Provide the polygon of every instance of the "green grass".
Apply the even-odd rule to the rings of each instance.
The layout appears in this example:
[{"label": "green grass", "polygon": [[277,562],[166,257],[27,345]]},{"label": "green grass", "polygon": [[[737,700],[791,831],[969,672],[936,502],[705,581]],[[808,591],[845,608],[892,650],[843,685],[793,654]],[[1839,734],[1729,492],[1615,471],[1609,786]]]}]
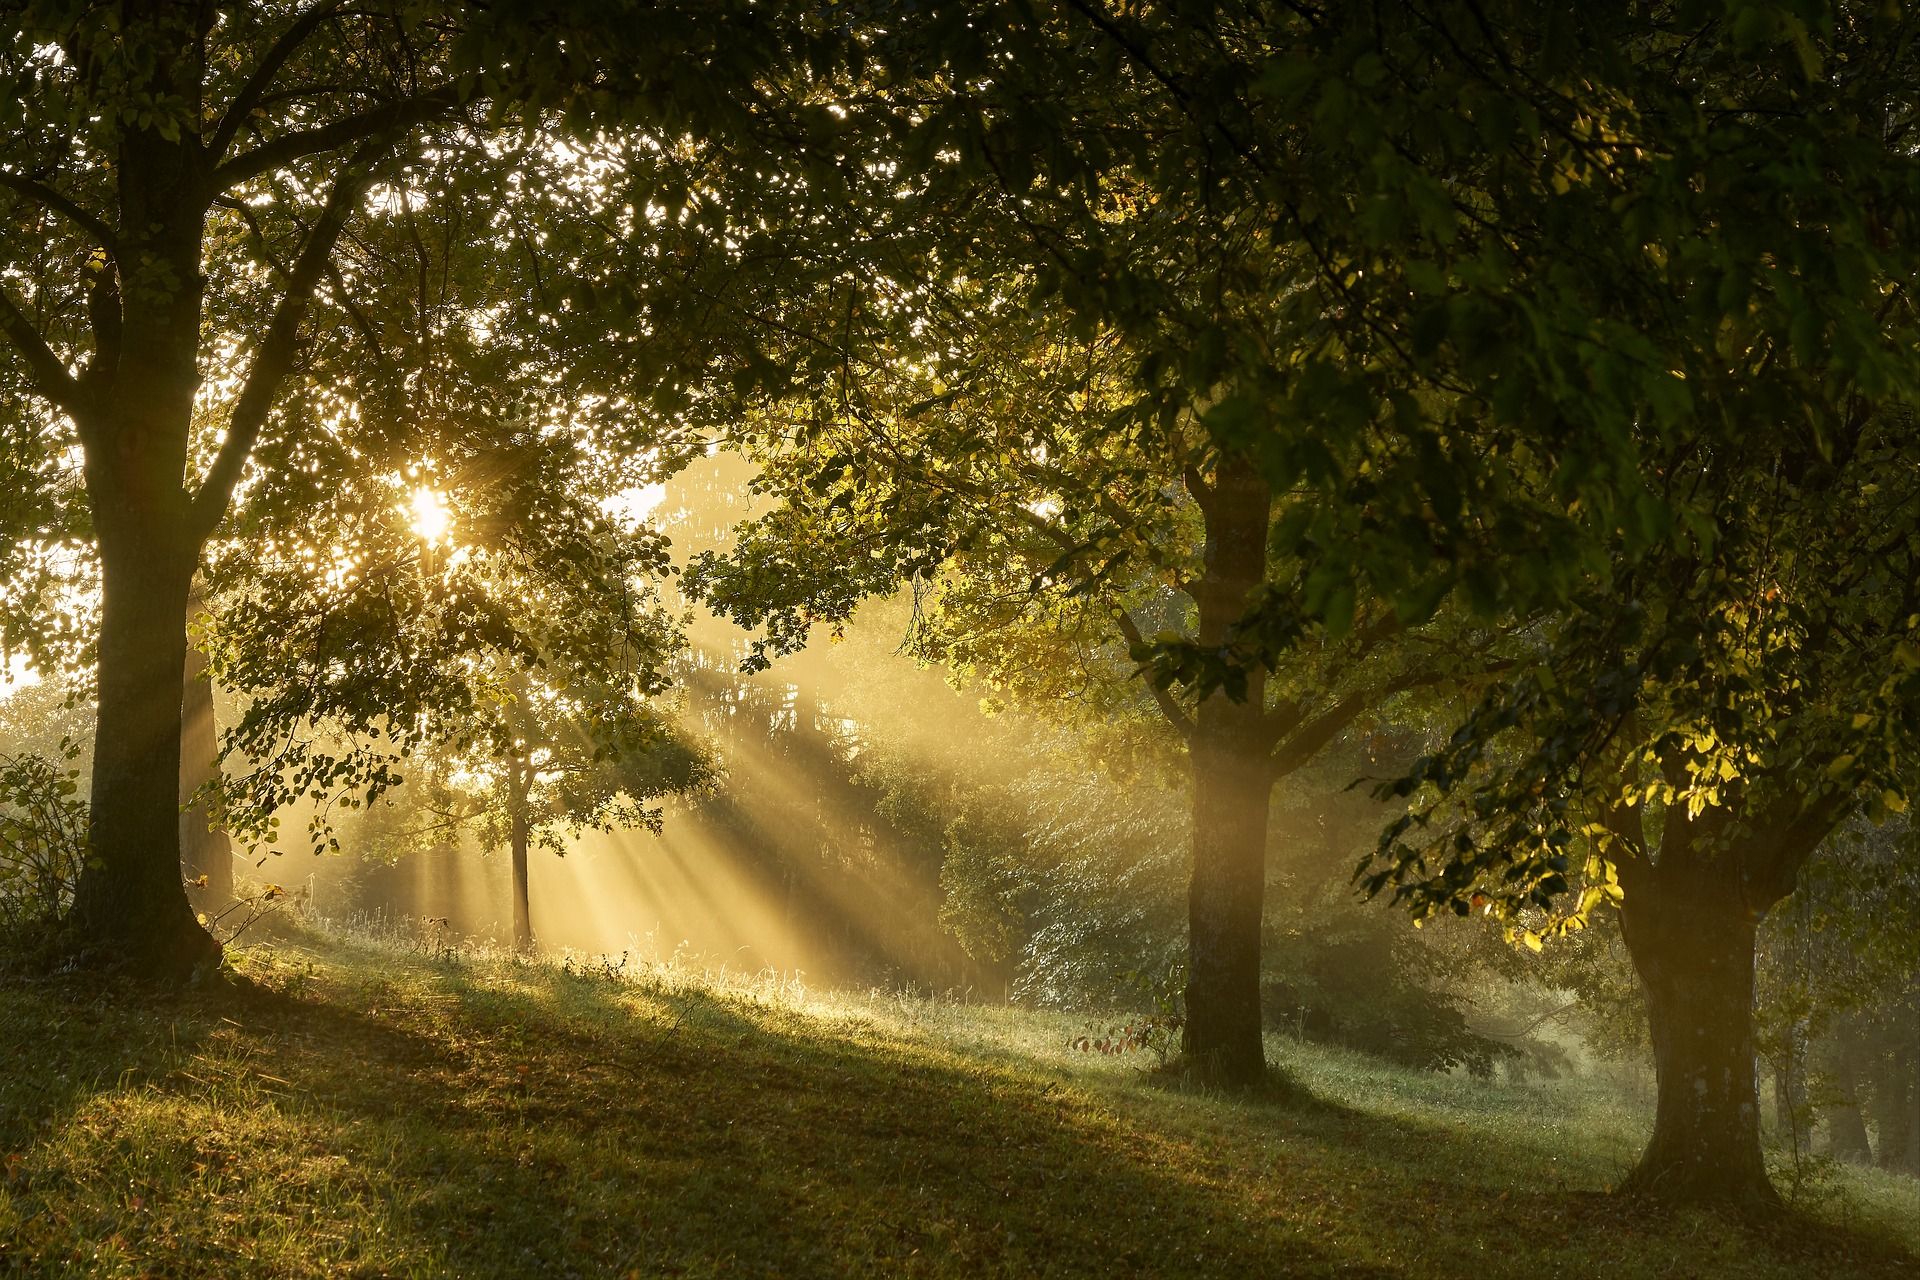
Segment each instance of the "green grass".
[{"label": "green grass", "polygon": [[250,948],[235,960],[252,985],[162,998],[43,979],[0,986],[0,1273],[137,1276],[950,1275],[1641,1277],[1912,1276],[1920,1272],[1920,1183],[1849,1172],[1788,1219],[1766,1229],[1701,1214],[1654,1215],[1602,1195],[1638,1142],[1633,1111],[1603,1086],[1575,1081],[1519,1087],[1403,1072],[1362,1058],[1276,1042],[1272,1050],[1301,1086],[1280,1100],[1242,1101],[1183,1087],[1125,1060],[1069,1050],[1084,1019],[876,995],[810,995],[789,985],[710,981],[659,969],[612,981],[499,958],[438,959],[390,947],[308,938]]}]

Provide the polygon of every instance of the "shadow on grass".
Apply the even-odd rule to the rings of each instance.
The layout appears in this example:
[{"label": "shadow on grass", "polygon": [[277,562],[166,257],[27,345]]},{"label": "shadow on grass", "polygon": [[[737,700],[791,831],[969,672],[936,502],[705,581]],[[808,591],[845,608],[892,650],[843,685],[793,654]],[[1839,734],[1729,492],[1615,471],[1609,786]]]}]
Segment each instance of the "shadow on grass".
[{"label": "shadow on grass", "polygon": [[[500,981],[443,974],[397,981],[351,973],[164,1000],[107,998],[104,1019],[62,1051],[95,1068],[66,1090],[19,1093],[0,1128],[12,1150],[35,1145],[37,1174],[14,1208],[72,1219],[79,1234],[111,1232],[137,1269],[192,1275],[224,1253],[223,1274],[245,1274],[236,1241],[197,1237],[189,1203],[206,1188],[153,1176],[157,1155],[135,1121],[87,1147],[90,1169],[61,1166],[62,1131],[97,1093],[176,1099],[201,1096],[179,1073],[213,1045],[275,1091],[250,1105],[284,1109],[283,1130],[311,1164],[315,1142],[354,1170],[352,1194],[329,1194],[306,1175],[290,1181],[275,1209],[297,1220],[377,1204],[386,1227],[377,1245],[358,1233],[350,1249],[311,1257],[305,1270],[512,1276],[661,1274],[828,1275],[1401,1275],[1340,1260],[1278,1222],[1248,1222],[1231,1191],[1159,1165],[1136,1135],[1039,1083],[904,1042],[840,1032],[797,1014],[697,993],[659,992],[529,970]],[[153,1189],[118,1223],[95,1201],[78,1213],[63,1199],[78,1181],[129,1178]],[[48,1041],[65,1042],[77,1024],[62,1012],[79,994],[0,992]],[[43,1235],[39,1261],[75,1261],[85,1245]],[[289,1153],[254,1148],[241,1157],[271,1164]],[[240,1087],[213,1108],[246,1103]],[[270,1273],[288,1274],[284,1251]]]},{"label": "shadow on grass", "polygon": [[[1582,1185],[1580,1175],[1566,1168],[1575,1153],[1538,1134],[1502,1131],[1491,1144],[1484,1129],[1376,1112],[1318,1093],[1277,1064],[1253,1087],[1225,1090],[1175,1064],[1140,1075],[1146,1092],[1175,1107],[1228,1107],[1237,1118],[1238,1164],[1274,1169],[1273,1150],[1285,1150],[1296,1179],[1313,1186],[1346,1187],[1343,1211],[1381,1224],[1400,1219],[1398,1257],[1409,1260],[1416,1274],[1516,1275],[1545,1266],[1565,1274],[1690,1274],[1828,1277],[1920,1276],[1920,1259],[1900,1241],[1879,1232],[1842,1226],[1790,1205],[1769,1211],[1679,1209]],[[1719,1269],[1691,1270],[1702,1262]]]},{"label": "shadow on grass", "polygon": [[[1249,1102],[1170,1077],[1124,1104],[916,1039],[706,992],[566,976],[549,968],[444,965],[331,948],[312,971],[284,957],[264,966],[260,985],[173,997],[91,993],[54,984],[0,987],[0,1153],[25,1152],[27,1173],[0,1193],[0,1267],[63,1264],[98,1274],[755,1275],[1528,1276],[1540,1274],[1912,1275],[1912,1257],[1816,1223],[1759,1230],[1692,1216],[1662,1217],[1592,1192],[1534,1188],[1451,1128],[1365,1113],[1283,1083]],[[216,1162],[187,1128],[229,1129]],[[34,1227],[8,1253],[5,1213]]]}]

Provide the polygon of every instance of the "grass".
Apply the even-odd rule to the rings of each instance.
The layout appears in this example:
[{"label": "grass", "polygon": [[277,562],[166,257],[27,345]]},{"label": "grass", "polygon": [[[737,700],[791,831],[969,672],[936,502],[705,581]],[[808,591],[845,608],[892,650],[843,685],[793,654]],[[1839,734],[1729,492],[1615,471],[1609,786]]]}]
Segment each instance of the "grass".
[{"label": "grass", "polygon": [[672,970],[588,976],[502,957],[438,957],[388,946],[301,936],[236,954],[246,984],[166,997],[43,980],[0,984],[0,1273],[124,1276],[1029,1276],[1033,1275],[1801,1277],[1914,1275],[1920,1266],[1920,1183],[1848,1172],[1788,1218],[1767,1228],[1702,1214],[1653,1214],[1601,1194],[1634,1153],[1637,1122],[1615,1093],[1583,1081],[1517,1086],[1407,1073],[1358,1057],[1275,1042],[1272,1052],[1300,1085],[1279,1100],[1228,1099],[1068,1045],[1084,1019],[884,995],[809,994],[790,984],[714,981]]}]

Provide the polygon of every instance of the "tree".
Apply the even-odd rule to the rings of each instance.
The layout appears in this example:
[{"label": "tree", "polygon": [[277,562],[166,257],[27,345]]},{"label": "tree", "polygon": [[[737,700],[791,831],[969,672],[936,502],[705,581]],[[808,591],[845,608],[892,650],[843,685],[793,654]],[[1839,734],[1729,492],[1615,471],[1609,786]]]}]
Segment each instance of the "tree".
[{"label": "tree", "polygon": [[[1403,6],[1069,6],[1027,32],[1009,11],[982,27],[1035,53],[967,103],[984,128],[947,127],[994,160],[1018,137],[1035,157],[1010,169],[1050,292],[1070,314],[1120,328],[1178,377],[1140,390],[1196,406],[1216,447],[1245,454],[1268,485],[1321,497],[1276,531],[1275,555],[1314,553],[1351,586],[1304,603],[1270,595],[1237,622],[1242,660],[1278,659],[1310,624],[1371,596],[1419,618],[1447,594],[1484,619],[1552,611],[1549,653],[1407,783],[1462,795],[1462,823],[1422,808],[1395,829],[1381,870],[1404,902],[1472,912],[1476,897],[1514,912],[1542,911],[1572,888],[1579,826],[1554,807],[1585,786],[1604,857],[1562,925],[1623,891],[1623,927],[1645,983],[1663,1084],[1654,1140],[1628,1188],[1679,1199],[1772,1200],[1759,1157],[1750,1042],[1752,920],[1787,893],[1811,848],[1856,802],[1901,803],[1906,787],[1884,764],[1908,721],[1907,591],[1876,567],[1907,554],[1911,481],[1896,460],[1910,446],[1917,275],[1910,225],[1920,170],[1913,148],[1914,15],[1867,4],[1557,8],[1435,0]],[[1235,663],[1181,639],[1154,647],[1154,668],[1203,697],[1234,679]],[[1077,130],[1065,81],[1128,103],[1120,122]],[[1090,70],[1087,81],[1060,76],[1063,56]],[[1025,127],[1013,108],[1042,101]]]},{"label": "tree", "polygon": [[1433,0],[1402,6],[1008,6],[914,29],[953,37],[939,96],[914,125],[926,148],[949,148],[956,178],[985,169],[999,181],[1011,255],[1032,268],[1035,294],[1091,327],[1114,327],[1141,353],[1136,404],[1198,411],[1212,449],[1248,460],[1258,483],[1320,497],[1275,529],[1272,555],[1314,556],[1331,588],[1303,600],[1269,592],[1236,620],[1226,647],[1177,636],[1147,653],[1158,675],[1208,699],[1369,597],[1419,620],[1449,594],[1479,618],[1555,613],[1550,654],[1403,789],[1498,775],[1518,784],[1474,789],[1467,830],[1423,811],[1395,831],[1384,871],[1416,904],[1542,910],[1574,886],[1560,804],[1569,777],[1632,804],[1589,804],[1604,856],[1564,924],[1624,891],[1624,927],[1646,988],[1663,1085],[1654,1141],[1629,1187],[1679,1199],[1772,1200],[1759,1158],[1749,1043],[1752,921],[1787,892],[1811,848],[1858,801],[1900,803],[1905,786],[1883,765],[1907,722],[1906,592],[1868,567],[1906,554],[1911,483],[1896,461],[1910,441],[1916,287],[1913,14],[1864,3],[1562,9]]},{"label": "tree", "polygon": [[1653,1140],[1627,1186],[1687,1199],[1771,1200],[1759,1147],[1752,1016],[1755,930],[1770,909],[1793,892],[1810,857],[1845,816],[1863,808],[1881,815],[1907,807],[1909,782],[1900,764],[1920,723],[1913,627],[1917,598],[1901,566],[1920,550],[1911,514],[1920,496],[1903,458],[1911,447],[1900,415],[1863,412],[1828,463],[1805,441],[1796,452],[1777,439],[1757,440],[1744,456],[1724,444],[1689,473],[1688,489],[1714,532],[1692,555],[1633,575],[1626,609],[1599,592],[1554,633],[1546,663],[1490,700],[1451,743],[1398,784],[1403,794],[1430,785],[1433,797],[1392,828],[1370,890],[1388,887],[1419,914],[1484,904],[1515,917],[1527,906],[1552,915],[1525,937],[1579,926],[1592,908],[1617,900],[1627,945],[1644,984],[1662,1092]]},{"label": "tree", "polygon": [[[636,129],[612,141],[592,123],[625,110],[659,125],[668,141],[704,137],[750,115],[745,85],[777,83],[777,60],[805,60],[819,46],[804,23],[778,31],[771,10],[551,4],[216,5],[209,0],[135,0],[95,6],[15,0],[0,64],[10,104],[0,132],[0,200],[9,235],[0,327],[8,342],[7,399],[33,475],[74,447],[84,456],[85,495],[5,513],[27,523],[30,547],[76,527],[99,559],[98,740],[92,768],[91,860],[73,914],[81,947],[178,977],[215,960],[219,949],[194,920],[178,881],[179,754],[188,589],[204,548],[240,496],[266,478],[296,499],[404,438],[455,438],[491,427],[409,413],[411,368],[453,320],[510,348],[495,366],[522,422],[565,406],[599,446],[640,450],[656,421],[633,405],[686,402],[689,377],[664,376],[687,329],[658,326],[626,343],[605,340],[612,313],[595,318],[590,346],[577,302],[629,251],[663,280],[661,240],[706,243],[715,227],[685,213],[700,202],[681,185],[689,154]],[[518,270],[526,289],[426,312],[398,344],[367,316],[403,260],[392,251],[425,211],[471,213],[465,244]],[[637,157],[632,182],[662,199],[606,202],[603,176]],[[557,296],[560,275],[579,293]]]},{"label": "tree", "polygon": [[[511,859],[514,946],[527,951],[535,945],[528,886],[528,854],[535,846],[564,857],[569,837],[587,829],[608,830],[637,827],[659,831],[662,814],[646,803],[666,793],[688,790],[702,777],[698,760],[674,735],[666,719],[631,687],[606,684],[589,673],[557,688],[531,682],[516,670],[479,677],[492,684],[498,698],[479,727],[464,751],[450,742],[417,755],[419,773],[406,799],[428,816],[418,833],[435,845],[471,831],[485,853],[505,848]],[[555,679],[553,667],[545,667],[545,679]]]},{"label": "tree", "polygon": [[[838,411],[764,418],[734,434],[763,468],[755,484],[780,505],[748,526],[731,556],[700,561],[689,579],[744,626],[767,625],[760,658],[804,645],[812,623],[844,621],[860,598],[920,579],[928,588],[912,643],[918,653],[971,671],[1010,696],[1083,716],[1157,717],[1162,750],[1184,755],[1192,786],[1192,855],[1184,1048],[1196,1065],[1230,1082],[1249,1083],[1263,1074],[1259,960],[1269,806],[1273,788],[1366,714],[1401,692],[1472,674],[1492,660],[1438,626],[1410,636],[1391,607],[1349,598],[1284,664],[1239,652],[1236,630],[1255,606],[1340,591],[1343,581],[1307,562],[1270,557],[1269,545],[1293,508],[1244,456],[1215,447],[1195,414],[1141,416],[1128,407],[1135,352],[1110,332],[1082,338],[987,295],[921,317],[918,342],[885,334],[841,387]],[[1184,644],[1228,671],[1195,706],[1137,670],[1153,636]]]},{"label": "tree", "polygon": [[[1503,13],[1490,25],[1464,7],[1424,6],[1406,28],[1351,43],[1393,89],[1373,115],[1369,193],[1441,183],[1445,204],[1398,222],[1335,221],[1340,253],[1369,264],[1355,303],[1376,325],[1411,342],[1394,374],[1463,391],[1441,400],[1454,441],[1487,459],[1445,459],[1484,530],[1554,521],[1580,550],[1548,584],[1559,615],[1544,668],[1515,681],[1401,789],[1430,785],[1463,801],[1448,820],[1424,806],[1399,825],[1369,882],[1421,910],[1547,907],[1580,886],[1560,925],[1617,896],[1627,942],[1645,986],[1661,1086],[1653,1140],[1625,1188],[1675,1199],[1772,1202],[1759,1151],[1751,1017],[1754,923],[1790,892],[1813,849],[1854,807],[1900,808],[1908,785],[1894,766],[1913,724],[1911,596],[1899,567],[1913,551],[1912,415],[1911,292],[1919,263],[1898,231],[1920,172],[1905,141],[1911,118],[1884,91],[1912,74],[1901,18],[1837,4],[1810,18],[1756,3],[1726,25],[1683,9],[1670,27],[1601,14],[1573,45],[1568,24]],[[1540,599],[1531,557],[1480,539],[1487,600]],[[1440,86],[1481,101],[1458,136],[1419,120]],[[1607,48],[1577,93],[1548,90],[1591,48]],[[1564,158],[1547,166],[1504,141],[1514,129]],[[1523,458],[1547,483],[1530,485],[1510,460]],[[1506,496],[1485,484],[1504,458]],[[1585,887],[1571,874],[1596,852]]]},{"label": "tree", "polygon": [[364,808],[407,777],[406,802],[429,816],[389,834],[389,845],[437,845],[475,833],[484,849],[507,848],[513,863],[516,946],[533,945],[527,889],[528,853],[535,845],[563,853],[569,832],[660,823],[648,801],[698,784],[705,768],[674,731],[668,669],[684,646],[680,623],[659,598],[669,571],[666,537],[619,506],[649,465],[643,458],[592,449],[575,436],[503,422],[486,438],[442,442],[432,474],[362,472],[307,503],[251,503],[207,564],[213,604],[202,630],[214,669],[244,708],[227,734],[227,753],[244,763],[218,794],[220,817],[257,847],[278,841],[279,814],[305,804],[315,812],[308,833],[314,853],[338,847],[331,812]]}]

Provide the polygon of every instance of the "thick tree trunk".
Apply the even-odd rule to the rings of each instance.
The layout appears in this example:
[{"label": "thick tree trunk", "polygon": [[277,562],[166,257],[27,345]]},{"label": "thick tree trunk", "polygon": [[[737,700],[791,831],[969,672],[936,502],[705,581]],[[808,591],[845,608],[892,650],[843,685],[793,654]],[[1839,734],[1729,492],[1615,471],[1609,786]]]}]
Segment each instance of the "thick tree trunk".
[{"label": "thick tree trunk", "polygon": [[[1224,1083],[1241,1085],[1260,1080],[1265,1071],[1259,990],[1266,833],[1272,783],[1264,731],[1266,672],[1258,667],[1245,672],[1245,689],[1216,691],[1198,705],[1189,745],[1193,780],[1192,864],[1189,897],[1189,947],[1183,1051],[1191,1064]],[[1224,646],[1265,576],[1271,500],[1267,484],[1249,464],[1229,459],[1201,503],[1207,531],[1203,578],[1191,588],[1199,612],[1198,641],[1207,646]]]},{"label": "thick tree trunk", "polygon": [[1780,1202],[1765,1170],[1761,1147],[1752,1014],[1756,925],[1752,912],[1723,886],[1704,883],[1688,887],[1679,874],[1663,874],[1657,891],[1629,892],[1622,907],[1622,928],[1646,997],[1658,1085],[1654,1131],[1644,1154],[1619,1189],[1672,1202],[1771,1206]]},{"label": "thick tree trunk", "polygon": [[1851,1016],[1842,1016],[1836,1023],[1825,1063],[1832,1100],[1822,1111],[1828,1137],[1828,1151],[1835,1159],[1856,1164],[1872,1163],[1872,1151],[1859,1100],[1859,1073],[1857,1063],[1860,1049],[1858,1033]]},{"label": "thick tree trunk", "polygon": [[[200,374],[197,361],[204,282],[201,248],[207,204],[206,159],[193,135],[159,126],[126,129],[116,151],[118,247],[88,302],[96,342],[76,420],[102,573],[102,612],[98,642],[98,716],[91,791],[90,860],[75,891],[73,945],[80,956],[119,959],[144,976],[175,982],[217,964],[221,947],[195,920],[181,877],[179,784],[188,591],[206,530],[186,486],[190,431]],[[203,38],[214,14],[203,5],[130,5],[122,15],[126,47],[154,50],[127,87],[200,118]]]},{"label": "thick tree trunk", "polygon": [[196,557],[188,548],[158,539],[114,546],[102,537],[102,616],[99,636],[98,717],[91,787],[90,862],[77,887],[73,916],[77,950],[127,962],[137,970],[164,980],[178,980],[218,962],[221,947],[197,922],[180,875],[180,759],[188,588]]},{"label": "thick tree trunk", "polygon": [[514,945],[518,951],[531,951],[534,947],[534,937],[531,925],[530,910],[528,857],[530,837],[527,811],[529,784],[526,767],[517,757],[509,762],[509,785],[511,789],[510,836],[513,887]]},{"label": "thick tree trunk", "polygon": [[[216,916],[233,901],[234,884],[231,844],[228,835],[215,824],[207,801],[196,798],[202,787],[219,776],[218,740],[211,685],[205,654],[191,645],[186,653],[182,711],[182,729],[179,792],[181,801],[180,834],[183,871],[191,888],[189,895],[209,917]],[[200,877],[205,877],[205,886],[194,885]]]}]

